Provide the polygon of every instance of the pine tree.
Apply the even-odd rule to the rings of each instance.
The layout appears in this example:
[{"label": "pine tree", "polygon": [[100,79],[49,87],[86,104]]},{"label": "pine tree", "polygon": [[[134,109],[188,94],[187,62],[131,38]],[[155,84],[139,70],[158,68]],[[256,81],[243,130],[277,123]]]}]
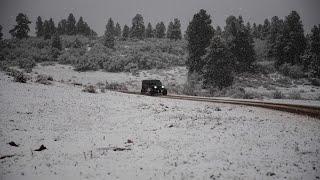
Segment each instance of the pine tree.
[{"label": "pine tree", "polygon": [[55,33],[56,32],[54,22],[52,18],[50,18],[49,21],[47,20],[44,21],[43,26],[43,33],[44,39],[51,39],[51,38]]},{"label": "pine tree", "polygon": [[268,52],[268,56],[273,57],[275,56],[277,39],[279,38],[283,31],[284,25],[283,20],[279,19],[279,17],[278,16],[274,16],[273,18],[272,16],[270,27],[270,31],[268,39],[269,48]]},{"label": "pine tree", "polygon": [[75,35],[76,33],[76,20],[72,13],[70,13],[67,20],[67,34],[70,35]]},{"label": "pine tree", "polygon": [[165,36],[166,28],[163,22],[161,20],[161,22],[156,24],[156,37],[159,38],[164,38]]},{"label": "pine tree", "polygon": [[62,47],[61,40],[58,33],[56,33],[53,35],[52,42],[52,48],[55,48],[59,50],[62,50]]},{"label": "pine tree", "polygon": [[172,39],[174,39],[173,30],[174,32],[174,25],[172,21],[171,20],[168,26],[166,36],[167,34],[167,38]]},{"label": "pine tree", "polygon": [[25,38],[29,38],[28,33],[30,31],[29,24],[31,24],[31,20],[30,22],[28,18],[25,14],[22,13],[19,13],[16,18],[17,25],[13,26],[15,27],[8,32],[13,36],[11,37],[15,37],[19,39]]},{"label": "pine tree", "polygon": [[38,16],[36,24],[36,36],[39,37],[43,36],[44,35],[43,30],[43,22],[40,16]]},{"label": "pine tree", "polygon": [[314,54],[320,55],[320,23],[317,27],[316,25],[311,29],[310,42],[310,49],[311,53],[316,53]]},{"label": "pine tree", "polygon": [[249,30],[244,26],[242,18],[237,18],[233,16],[229,16],[226,20],[226,24],[225,31],[224,35],[232,54],[234,55],[235,61],[235,70],[239,72],[242,72],[251,70],[253,63],[255,60],[254,42]]},{"label": "pine tree", "polygon": [[264,23],[262,30],[262,38],[265,39],[268,37],[270,29],[270,22],[267,18],[266,20],[265,18]]},{"label": "pine tree", "polygon": [[115,30],[114,23],[112,19],[113,18],[109,18],[108,23],[107,22],[104,38],[104,45],[109,48],[113,49],[115,44],[115,39],[114,34],[115,36]]},{"label": "pine tree", "polygon": [[191,74],[195,72],[201,74],[202,74],[203,68],[205,64],[205,63],[201,57],[205,55],[206,51],[205,49],[210,45],[210,41],[213,35],[213,28],[211,25],[211,20],[210,15],[207,14],[205,10],[201,9],[200,11],[193,16],[193,18],[189,24],[187,30],[186,35],[188,43],[187,47],[189,54],[186,64],[189,72],[189,74]]},{"label": "pine tree", "polygon": [[112,18],[109,18],[109,19],[106,26],[106,32],[107,32],[113,35],[114,37],[115,35],[115,31],[114,20],[113,22]]},{"label": "pine tree", "polygon": [[207,48],[207,52],[205,56],[204,57],[205,62],[206,60],[206,64],[204,68],[204,83],[206,86],[210,86],[217,87],[220,89],[232,85],[233,79],[233,66],[232,68],[233,61],[233,57],[230,51],[227,47],[227,46],[220,36],[214,36],[214,37],[211,42],[209,47]]},{"label": "pine tree", "polygon": [[128,26],[126,25],[124,25],[122,35],[123,38],[126,39],[129,37],[130,30]]},{"label": "pine tree", "polygon": [[0,40],[2,40],[3,36],[2,30],[2,26],[0,24]]},{"label": "pine tree", "polygon": [[116,23],[115,32],[115,36],[117,37],[121,37],[121,27],[119,23]]},{"label": "pine tree", "polygon": [[247,30],[251,33],[249,34],[252,34],[252,30],[250,22],[247,22],[246,26]]},{"label": "pine tree", "polygon": [[114,34],[113,34],[110,32],[106,32],[104,36],[104,45],[109,48],[112,49],[114,48],[115,42]]},{"label": "pine tree", "polygon": [[217,27],[214,34],[218,36],[222,36],[222,30],[220,26],[217,26]]},{"label": "pine tree", "polygon": [[319,78],[320,78],[320,23],[318,26],[314,26],[311,30],[310,38],[310,45],[309,49],[307,53],[310,62],[308,62],[309,66],[309,70],[310,69],[313,76]]},{"label": "pine tree", "polygon": [[50,18],[49,21],[49,27],[50,35],[53,36],[55,34],[56,30],[56,28],[54,22],[52,18]]},{"label": "pine tree", "polygon": [[76,25],[76,34],[77,34],[85,35],[86,28],[87,28],[85,23],[83,19],[83,17],[80,17]]},{"label": "pine tree", "polygon": [[252,34],[254,38],[259,38],[259,34],[258,29],[256,23],[253,23],[252,30]]},{"label": "pine tree", "polygon": [[263,39],[262,35],[263,33],[263,25],[261,24],[259,24],[257,28],[258,36],[259,39]]},{"label": "pine tree", "polygon": [[176,18],[174,20],[172,34],[173,39],[178,40],[182,39],[181,29],[181,25],[179,20]]},{"label": "pine tree", "polygon": [[67,20],[66,19],[62,19],[58,24],[57,31],[60,35],[64,35],[67,34]]},{"label": "pine tree", "polygon": [[132,20],[132,26],[130,34],[130,37],[134,38],[143,39],[144,37],[145,32],[145,28],[143,18],[141,14],[137,14]]},{"label": "pine tree", "polygon": [[298,64],[302,64],[302,59],[300,58],[303,54],[305,50],[307,45],[306,43],[306,39],[304,35],[304,31],[302,22],[299,15],[296,11],[292,11],[288,16],[286,16],[284,23],[283,31],[277,38],[275,48],[276,66],[278,67],[284,63],[288,63],[293,65]]},{"label": "pine tree", "polygon": [[153,38],[154,37],[153,30],[151,23],[148,23],[146,30],[146,38]]},{"label": "pine tree", "polygon": [[49,22],[48,20],[45,20],[43,24],[43,34],[45,41],[47,39],[51,39],[50,27]]}]

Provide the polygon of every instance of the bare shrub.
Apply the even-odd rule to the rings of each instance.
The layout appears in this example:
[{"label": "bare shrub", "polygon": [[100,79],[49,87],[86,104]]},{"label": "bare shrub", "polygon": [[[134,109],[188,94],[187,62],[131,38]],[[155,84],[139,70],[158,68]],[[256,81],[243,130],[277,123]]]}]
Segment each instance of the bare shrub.
[{"label": "bare shrub", "polygon": [[50,81],[53,81],[53,78],[52,77],[48,75],[41,74],[36,77],[36,82],[42,84],[46,85],[50,85],[53,83]]},{"label": "bare shrub", "polygon": [[245,92],[243,98],[244,99],[262,99],[262,95],[256,92]]},{"label": "bare shrub", "polygon": [[14,69],[8,68],[5,70],[7,71],[7,75],[14,77],[14,80],[15,82],[26,83],[28,79],[28,76],[27,76],[22,72]]},{"label": "bare shrub", "polygon": [[19,63],[19,67],[24,69],[28,72],[31,72],[33,67],[36,66],[36,62],[32,59],[26,58],[22,58],[24,59],[21,59],[17,62]]},{"label": "bare shrub", "polygon": [[276,80],[276,82],[281,86],[285,87],[289,87],[292,83],[293,82],[289,79],[291,78],[285,77],[283,77]]},{"label": "bare shrub", "polygon": [[300,92],[296,91],[291,91],[289,94],[288,98],[290,99],[294,99],[297,100],[302,99]]},{"label": "bare shrub", "polygon": [[320,86],[320,79],[316,78],[311,78],[313,79],[310,79],[311,84],[314,86]]},{"label": "bare shrub", "polygon": [[301,66],[295,65],[291,65],[287,63],[284,64],[279,67],[279,71],[286,76],[296,79],[301,78],[304,76],[303,69],[303,67]]},{"label": "bare shrub", "polygon": [[96,93],[96,87],[92,85],[88,85],[90,86],[87,86],[81,91],[91,93]]},{"label": "bare shrub", "polygon": [[277,90],[273,93],[273,98],[276,99],[283,99],[284,97],[283,93],[281,91]]},{"label": "bare shrub", "polygon": [[56,64],[54,61],[44,61],[46,62],[42,62],[41,65],[44,66],[52,66]]},{"label": "bare shrub", "polygon": [[26,83],[27,81],[27,79],[25,75],[21,72],[17,74],[14,76],[14,78],[15,82]]},{"label": "bare shrub", "polygon": [[126,91],[128,90],[125,84],[123,83],[115,83],[117,82],[108,83],[108,81],[106,81],[105,89],[117,91]]}]

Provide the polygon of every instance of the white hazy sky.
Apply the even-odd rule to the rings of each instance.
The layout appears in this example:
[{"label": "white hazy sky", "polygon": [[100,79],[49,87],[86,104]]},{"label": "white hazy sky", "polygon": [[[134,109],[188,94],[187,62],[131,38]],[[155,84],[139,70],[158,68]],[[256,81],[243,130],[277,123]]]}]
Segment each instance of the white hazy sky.
[{"label": "white hazy sky", "polygon": [[296,10],[300,15],[307,31],[310,31],[311,27],[316,24],[320,24],[320,0],[0,0],[0,23],[3,27],[2,31],[6,37],[10,37],[8,33],[15,23],[15,17],[20,12],[25,13],[32,22],[30,35],[34,35],[34,26],[37,16],[41,16],[44,19],[53,18],[56,24],[63,18],[67,18],[69,13],[73,13],[77,20],[81,15],[95,31],[100,35],[104,32],[107,19],[111,17],[123,27],[124,24],[131,26],[131,21],[135,14],[139,13],[143,15],[145,24],[151,22],[154,27],[157,22],[162,21],[166,24],[175,17],[180,19],[183,32],[195,13],[202,8],[206,10],[211,16],[213,20],[213,25],[217,25],[224,26],[226,17],[230,15],[242,15],[246,21],[259,23],[263,23],[265,18],[270,18],[276,15],[282,18],[289,14],[292,10]]}]

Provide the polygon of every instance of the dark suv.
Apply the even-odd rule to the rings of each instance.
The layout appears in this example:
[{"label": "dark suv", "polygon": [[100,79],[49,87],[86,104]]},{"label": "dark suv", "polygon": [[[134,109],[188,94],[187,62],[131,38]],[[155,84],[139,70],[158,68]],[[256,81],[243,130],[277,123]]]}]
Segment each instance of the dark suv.
[{"label": "dark suv", "polygon": [[160,80],[143,80],[142,83],[141,94],[155,95],[158,94],[167,95],[167,89],[165,89]]}]

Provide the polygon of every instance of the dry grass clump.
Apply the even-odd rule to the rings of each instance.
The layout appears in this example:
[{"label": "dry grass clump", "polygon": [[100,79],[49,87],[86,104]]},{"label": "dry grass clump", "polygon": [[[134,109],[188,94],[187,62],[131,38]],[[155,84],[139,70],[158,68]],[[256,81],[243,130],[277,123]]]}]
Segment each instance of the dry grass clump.
[{"label": "dry grass clump", "polygon": [[106,82],[105,89],[117,91],[127,91],[128,89],[124,83],[118,83],[114,82],[110,83],[107,81]]},{"label": "dry grass clump", "polygon": [[47,85],[51,85],[53,80],[54,79],[50,76],[42,74],[38,75],[36,78],[36,82],[42,84]]},{"label": "dry grass clump", "polygon": [[284,97],[283,93],[281,91],[277,90],[273,93],[273,98],[276,99],[283,99]]},{"label": "dry grass clump", "polygon": [[302,99],[300,92],[296,91],[291,91],[288,96],[289,99],[299,100]]},{"label": "dry grass clump", "polygon": [[29,78],[29,77],[22,72],[14,69],[8,68],[6,68],[5,71],[7,71],[7,75],[14,77],[14,80],[15,82],[26,83]]},{"label": "dry grass clump", "polygon": [[95,86],[91,85],[87,86],[85,86],[85,88],[81,91],[85,92],[92,93],[97,93],[96,88]]}]

